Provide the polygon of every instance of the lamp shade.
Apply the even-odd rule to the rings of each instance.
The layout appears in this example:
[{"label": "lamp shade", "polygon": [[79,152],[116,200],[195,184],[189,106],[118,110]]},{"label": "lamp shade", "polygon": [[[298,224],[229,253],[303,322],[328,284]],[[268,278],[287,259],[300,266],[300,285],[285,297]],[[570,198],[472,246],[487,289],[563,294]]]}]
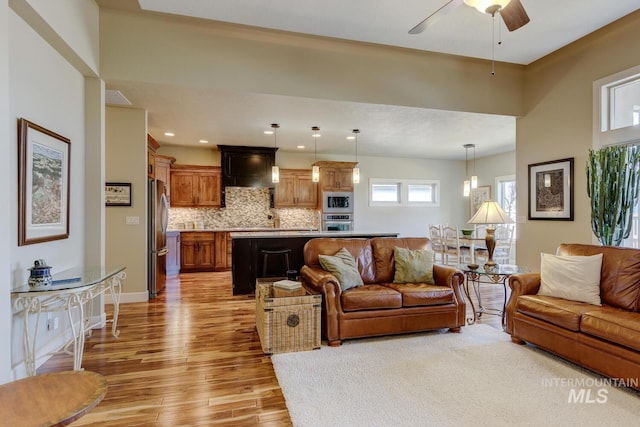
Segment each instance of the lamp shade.
[{"label": "lamp shade", "polygon": [[505,224],[514,222],[499,205],[496,201],[487,201],[482,203],[482,204],[478,210],[467,223],[471,224]]},{"label": "lamp shade", "polygon": [[464,0],[464,4],[465,3],[470,6],[475,8],[482,13],[488,13],[487,10],[493,6],[498,6],[500,7],[495,9],[504,8],[509,4],[510,0]]}]

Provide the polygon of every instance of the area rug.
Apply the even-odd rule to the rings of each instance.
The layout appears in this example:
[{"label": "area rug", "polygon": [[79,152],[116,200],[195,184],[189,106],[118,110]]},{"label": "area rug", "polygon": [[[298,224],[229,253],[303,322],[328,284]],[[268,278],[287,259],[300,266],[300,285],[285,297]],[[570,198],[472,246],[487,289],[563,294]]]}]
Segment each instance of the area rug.
[{"label": "area rug", "polygon": [[514,345],[507,334],[486,325],[465,326],[461,334],[437,332],[361,340],[348,340],[335,349],[324,345],[320,350],[273,355],[272,362],[295,427],[384,426],[590,426],[596,425],[637,426],[640,418],[640,394],[620,386],[620,381],[611,381],[562,360],[534,347]]}]

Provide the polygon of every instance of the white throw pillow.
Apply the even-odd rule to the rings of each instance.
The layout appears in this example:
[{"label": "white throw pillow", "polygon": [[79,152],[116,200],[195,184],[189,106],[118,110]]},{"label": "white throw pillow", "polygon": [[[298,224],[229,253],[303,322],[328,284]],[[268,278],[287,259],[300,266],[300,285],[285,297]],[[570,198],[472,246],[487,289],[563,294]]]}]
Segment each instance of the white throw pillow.
[{"label": "white throw pillow", "polygon": [[591,256],[560,256],[541,253],[541,285],[537,294],[556,297],[601,306],[600,291],[600,284],[602,260],[603,255],[599,254]]}]

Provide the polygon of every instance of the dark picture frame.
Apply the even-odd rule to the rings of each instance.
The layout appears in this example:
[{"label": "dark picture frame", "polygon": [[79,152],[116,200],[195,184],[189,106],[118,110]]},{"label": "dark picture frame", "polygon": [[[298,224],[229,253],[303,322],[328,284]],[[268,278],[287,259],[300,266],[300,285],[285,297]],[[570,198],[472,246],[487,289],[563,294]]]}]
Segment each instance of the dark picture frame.
[{"label": "dark picture frame", "polygon": [[18,246],[69,238],[70,179],[70,158],[71,140],[23,118],[18,120]]},{"label": "dark picture frame", "polygon": [[528,220],[553,220],[574,221],[574,157],[528,165],[528,180],[529,184],[528,205]]},{"label": "dark picture frame", "polygon": [[105,206],[132,206],[132,188],[131,183],[127,183],[107,182],[105,185]]}]

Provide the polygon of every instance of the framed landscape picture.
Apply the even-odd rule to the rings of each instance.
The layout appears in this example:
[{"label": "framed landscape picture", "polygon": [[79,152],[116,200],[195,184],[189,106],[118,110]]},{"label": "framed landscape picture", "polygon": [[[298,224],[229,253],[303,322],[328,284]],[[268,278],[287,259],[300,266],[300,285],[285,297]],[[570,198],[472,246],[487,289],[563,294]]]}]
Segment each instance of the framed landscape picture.
[{"label": "framed landscape picture", "polygon": [[105,202],[106,206],[132,206],[132,200],[131,183],[105,183]]},{"label": "framed landscape picture", "polygon": [[574,169],[574,158],[563,159],[533,164],[529,165],[528,219],[533,220],[562,220],[573,221],[574,217],[573,211],[574,203],[573,179]]},{"label": "framed landscape picture", "polygon": [[70,159],[70,140],[21,117],[18,123],[18,171],[19,175],[18,186],[18,242],[19,246],[55,240],[69,238],[69,217]]}]

